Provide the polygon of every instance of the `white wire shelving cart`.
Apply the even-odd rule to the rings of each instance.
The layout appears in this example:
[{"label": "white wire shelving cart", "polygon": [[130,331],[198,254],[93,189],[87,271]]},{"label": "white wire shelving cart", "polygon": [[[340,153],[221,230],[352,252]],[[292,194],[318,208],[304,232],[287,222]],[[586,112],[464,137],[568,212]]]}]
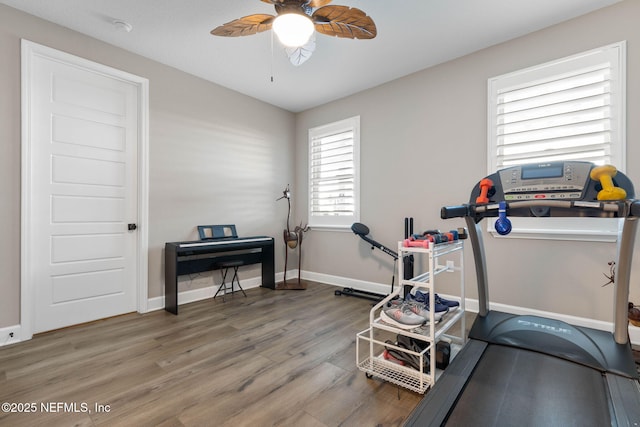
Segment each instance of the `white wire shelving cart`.
[{"label": "white wire shelving cart", "polygon": [[[435,384],[438,374],[436,367],[436,344],[442,340],[451,343],[453,357],[455,350],[465,344],[465,306],[463,256],[463,241],[456,240],[451,242],[435,244],[430,242],[428,247],[405,247],[402,240],[398,245],[398,254],[400,261],[404,256],[413,255],[417,265],[424,272],[408,280],[402,280],[396,289],[370,310],[370,326],[356,335],[356,364],[369,378],[376,377],[398,385],[421,394]],[[380,317],[381,310],[392,300],[400,297],[407,285],[412,291],[419,290],[429,294],[430,316],[427,323],[413,329],[402,329],[383,321]],[[434,317],[436,285],[436,278],[443,273],[456,273],[459,277],[460,307],[454,311],[446,314],[437,324]],[[428,369],[414,369],[383,357],[385,349],[391,349],[411,355],[419,361],[419,366],[424,366],[425,358],[429,358]],[[425,349],[419,352],[400,347],[395,344],[398,334],[425,342]],[[447,277],[447,280],[438,280],[446,283],[439,290],[457,285],[458,280]],[[449,334],[449,329],[459,323],[459,335]],[[398,277],[404,277],[403,262],[398,262]]]}]

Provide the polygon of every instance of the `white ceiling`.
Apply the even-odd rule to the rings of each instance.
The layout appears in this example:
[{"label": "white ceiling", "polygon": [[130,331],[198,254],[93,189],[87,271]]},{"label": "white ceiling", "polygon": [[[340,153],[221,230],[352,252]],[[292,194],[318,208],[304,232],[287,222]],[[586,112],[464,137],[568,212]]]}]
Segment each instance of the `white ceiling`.
[{"label": "white ceiling", "polygon": [[[376,23],[379,35],[373,40],[355,40],[316,35],[316,50],[308,61],[297,67],[290,63],[277,39],[272,40],[270,31],[251,36],[232,38],[218,37],[208,34],[213,28],[240,17],[256,13],[275,14],[273,5],[257,0],[0,0],[4,4],[58,24],[290,111],[299,112],[504,41],[529,33],[615,3],[621,0],[335,0],[332,4],[356,7],[365,11]],[[126,21],[134,27],[130,33],[119,31],[111,24],[116,19]]]}]

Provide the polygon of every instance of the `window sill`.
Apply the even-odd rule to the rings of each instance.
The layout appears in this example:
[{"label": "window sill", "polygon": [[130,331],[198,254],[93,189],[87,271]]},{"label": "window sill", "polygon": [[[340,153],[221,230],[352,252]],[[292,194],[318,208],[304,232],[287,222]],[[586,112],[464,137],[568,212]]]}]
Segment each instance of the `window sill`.
[{"label": "window sill", "polygon": [[351,232],[351,225],[308,225],[309,229],[313,231],[330,231],[347,232]]},{"label": "window sill", "polygon": [[604,218],[509,218],[512,222],[512,230],[510,234],[504,236],[497,233],[494,227],[493,221],[489,222],[487,230],[493,237],[500,238],[504,238],[575,241],[606,242],[611,243],[616,242],[620,233],[623,221],[618,219]]}]

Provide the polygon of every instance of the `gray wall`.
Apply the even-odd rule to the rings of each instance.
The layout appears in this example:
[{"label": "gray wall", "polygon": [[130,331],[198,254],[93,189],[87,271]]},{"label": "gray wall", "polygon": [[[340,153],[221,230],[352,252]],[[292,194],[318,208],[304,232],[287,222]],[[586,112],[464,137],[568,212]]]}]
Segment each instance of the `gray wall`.
[{"label": "gray wall", "polygon": [[[287,183],[293,182],[295,114],[283,110],[31,16],[0,4],[0,143],[0,304],[0,328],[20,324],[20,39],[23,38],[147,78],[150,82],[149,147],[149,297],[161,296],[163,292],[163,248],[165,242],[197,238],[195,224],[235,223],[240,234],[280,236],[286,221],[286,204],[276,204],[275,200]],[[185,276],[180,284],[180,290],[211,285],[211,274],[192,280]],[[241,278],[259,276],[259,267],[243,270]],[[283,251],[277,251],[276,263],[280,270],[284,262]]]},{"label": "gray wall", "polygon": [[[473,185],[487,173],[487,79],[491,77],[623,40],[627,40],[627,172],[640,188],[640,80],[640,33],[637,29],[640,1],[629,0],[584,16],[411,75],[378,87],[299,114],[296,123],[298,141],[305,141],[308,128],[355,115],[361,115],[361,221],[370,227],[373,238],[393,248],[404,234],[403,217],[414,216],[416,231],[432,228],[448,229],[464,225],[462,221],[445,222],[439,218],[440,206],[467,202]],[[609,272],[607,262],[615,258],[615,244],[492,238],[486,237],[491,300],[498,303],[519,306],[601,320],[611,321],[613,287],[601,287],[607,281],[603,274]],[[373,252],[350,232],[312,230],[307,233],[303,270],[390,284],[392,264],[389,257],[378,251]],[[477,298],[471,252],[469,247],[465,248],[467,297]],[[631,300],[640,303],[640,260],[636,254],[631,287]],[[300,143],[296,156],[300,166],[307,163],[307,150]],[[297,174],[297,186],[304,189],[308,183],[305,172]],[[298,212],[307,212],[306,200],[298,200]],[[455,287],[447,287],[440,292],[456,294]]]}]

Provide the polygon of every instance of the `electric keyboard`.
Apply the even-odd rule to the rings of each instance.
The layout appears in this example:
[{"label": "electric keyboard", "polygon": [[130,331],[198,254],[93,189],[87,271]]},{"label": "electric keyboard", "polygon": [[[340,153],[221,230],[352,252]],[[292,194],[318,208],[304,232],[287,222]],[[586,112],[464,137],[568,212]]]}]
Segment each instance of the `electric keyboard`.
[{"label": "electric keyboard", "polygon": [[196,241],[176,242],[165,243],[165,310],[174,314],[178,315],[178,276],[199,273],[219,269],[218,264],[224,261],[241,260],[244,265],[256,264],[260,263],[262,268],[261,275],[262,281],[261,286],[275,290],[274,241],[273,237],[263,236],[253,236],[244,238],[235,237],[229,238],[216,238]]},{"label": "electric keyboard", "polygon": [[219,239],[211,239],[206,241],[190,242],[179,244],[179,248],[206,247],[208,246],[223,245],[227,245],[235,243],[241,244],[243,243],[260,242],[274,240],[270,237],[253,237],[249,238],[241,238]]}]

